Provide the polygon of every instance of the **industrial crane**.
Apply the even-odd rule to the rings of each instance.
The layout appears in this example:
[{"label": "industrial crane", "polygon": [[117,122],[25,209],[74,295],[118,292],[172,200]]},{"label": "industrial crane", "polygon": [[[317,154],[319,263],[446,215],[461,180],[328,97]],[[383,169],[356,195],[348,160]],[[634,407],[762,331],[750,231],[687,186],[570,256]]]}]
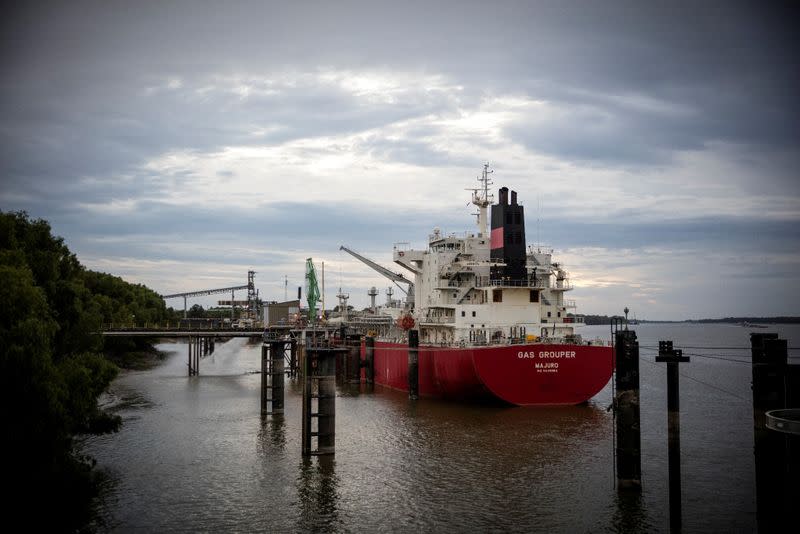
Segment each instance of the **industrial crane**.
[{"label": "industrial crane", "polygon": [[[340,250],[343,250],[384,276],[391,280],[402,291],[406,294],[408,303],[413,305],[414,293],[414,283],[403,276],[388,269],[344,246],[340,246]],[[401,284],[407,284],[407,289],[400,285]]]},{"label": "industrial crane", "polygon": [[305,276],[306,280],[306,290],[308,306],[309,309],[308,316],[309,325],[316,323],[316,305],[319,300],[320,296],[316,274],[316,271],[311,257],[306,259],[306,272]]}]

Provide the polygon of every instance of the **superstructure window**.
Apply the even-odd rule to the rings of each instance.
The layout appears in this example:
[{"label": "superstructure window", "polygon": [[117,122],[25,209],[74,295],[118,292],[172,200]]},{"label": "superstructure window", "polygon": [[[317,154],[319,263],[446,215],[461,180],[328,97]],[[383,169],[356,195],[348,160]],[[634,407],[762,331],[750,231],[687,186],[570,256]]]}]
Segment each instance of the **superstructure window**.
[{"label": "superstructure window", "polygon": [[465,317],[465,311],[461,311],[461,316],[464,317]]},{"label": "superstructure window", "polygon": [[502,302],[502,289],[493,289],[493,302]]},{"label": "superstructure window", "polygon": [[476,317],[476,312],[474,311],[472,311],[472,317]]},{"label": "superstructure window", "polygon": [[549,310],[547,313],[548,318],[549,317],[551,317],[551,313]]},{"label": "superstructure window", "polygon": [[531,303],[538,303],[539,301],[539,291],[537,290],[530,290],[530,296],[529,298]]}]

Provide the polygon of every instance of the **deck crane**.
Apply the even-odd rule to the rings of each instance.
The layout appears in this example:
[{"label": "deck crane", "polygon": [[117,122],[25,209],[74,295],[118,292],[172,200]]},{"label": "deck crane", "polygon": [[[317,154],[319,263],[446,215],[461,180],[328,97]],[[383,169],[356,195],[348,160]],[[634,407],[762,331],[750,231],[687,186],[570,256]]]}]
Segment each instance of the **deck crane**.
[{"label": "deck crane", "polygon": [[[414,283],[406,278],[402,275],[394,272],[378,264],[367,258],[344,246],[340,246],[340,249],[348,253],[382,275],[391,280],[406,296],[407,303],[413,307],[414,295]],[[407,289],[400,285],[401,284],[407,284]]]}]

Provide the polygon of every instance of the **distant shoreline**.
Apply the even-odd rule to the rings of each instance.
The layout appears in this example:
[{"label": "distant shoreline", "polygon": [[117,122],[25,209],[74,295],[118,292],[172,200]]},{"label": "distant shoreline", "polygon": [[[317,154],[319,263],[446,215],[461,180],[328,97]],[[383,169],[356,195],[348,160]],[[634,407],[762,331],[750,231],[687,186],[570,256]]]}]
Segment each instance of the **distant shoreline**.
[{"label": "distant shoreline", "polygon": [[[800,324],[800,317],[788,316],[779,316],[775,317],[735,317],[715,318],[672,320],[664,320],[628,319],[629,324],[642,324],[669,323],[678,324],[682,323],[713,324],[739,324],[743,323],[758,324]],[[584,317],[586,325],[607,325],[611,323],[612,319],[619,320],[624,320],[623,316],[606,316],[586,315]]]}]

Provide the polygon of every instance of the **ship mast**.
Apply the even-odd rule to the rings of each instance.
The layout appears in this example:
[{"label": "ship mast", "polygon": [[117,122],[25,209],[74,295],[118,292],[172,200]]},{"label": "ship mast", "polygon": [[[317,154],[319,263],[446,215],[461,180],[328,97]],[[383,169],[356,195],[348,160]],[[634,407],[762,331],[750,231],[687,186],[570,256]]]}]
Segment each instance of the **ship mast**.
[{"label": "ship mast", "polygon": [[488,226],[487,207],[491,204],[491,197],[488,192],[489,186],[493,184],[488,175],[494,172],[489,170],[489,163],[485,163],[482,175],[476,179],[481,183],[481,190],[477,189],[473,189],[472,202],[479,208],[478,217],[479,236],[487,236]]}]

